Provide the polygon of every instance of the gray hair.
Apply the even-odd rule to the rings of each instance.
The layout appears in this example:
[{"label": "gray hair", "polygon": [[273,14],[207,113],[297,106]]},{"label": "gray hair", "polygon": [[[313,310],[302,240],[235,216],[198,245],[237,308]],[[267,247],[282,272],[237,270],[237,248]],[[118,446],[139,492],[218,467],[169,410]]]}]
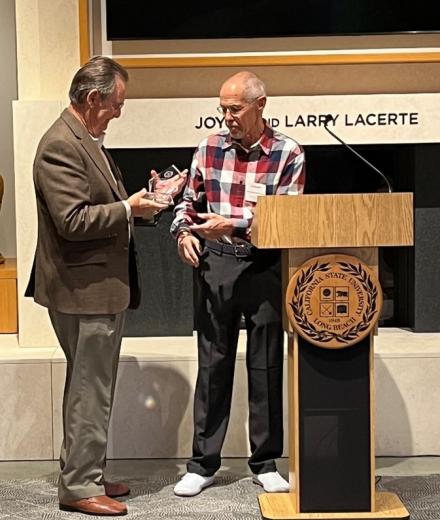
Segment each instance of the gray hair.
[{"label": "gray hair", "polygon": [[81,105],[85,100],[89,92],[95,89],[100,93],[103,99],[113,93],[115,85],[115,80],[116,76],[120,76],[123,81],[128,82],[128,74],[126,70],[115,61],[107,57],[101,56],[95,56],[86,63],[82,68],[78,70],[73,79],[70,87],[69,94],[70,101],[74,105]]}]

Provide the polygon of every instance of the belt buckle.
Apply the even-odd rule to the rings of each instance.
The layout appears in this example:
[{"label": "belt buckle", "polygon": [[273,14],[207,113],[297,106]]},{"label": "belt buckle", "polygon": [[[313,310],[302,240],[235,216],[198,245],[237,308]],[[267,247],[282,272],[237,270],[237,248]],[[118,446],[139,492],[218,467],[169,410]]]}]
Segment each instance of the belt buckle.
[{"label": "belt buckle", "polygon": [[234,244],[234,255],[238,258],[244,258],[248,256],[249,256],[250,252],[248,247],[245,245],[238,244]]}]

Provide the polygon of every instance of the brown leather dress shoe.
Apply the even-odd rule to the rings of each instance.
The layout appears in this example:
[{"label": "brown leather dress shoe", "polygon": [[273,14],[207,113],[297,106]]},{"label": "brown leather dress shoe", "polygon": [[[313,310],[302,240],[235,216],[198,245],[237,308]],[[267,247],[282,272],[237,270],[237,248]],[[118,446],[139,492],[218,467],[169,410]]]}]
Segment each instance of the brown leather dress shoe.
[{"label": "brown leather dress shoe", "polygon": [[128,511],[126,505],[104,495],[102,496],[96,496],[58,504],[60,509],[60,510],[72,512],[80,512],[85,514],[101,516],[121,516],[126,515]]},{"label": "brown leather dress shoe", "polygon": [[129,487],[125,483],[119,482],[114,482],[104,481],[105,494],[109,497],[114,498],[121,497],[129,495],[130,491]]}]

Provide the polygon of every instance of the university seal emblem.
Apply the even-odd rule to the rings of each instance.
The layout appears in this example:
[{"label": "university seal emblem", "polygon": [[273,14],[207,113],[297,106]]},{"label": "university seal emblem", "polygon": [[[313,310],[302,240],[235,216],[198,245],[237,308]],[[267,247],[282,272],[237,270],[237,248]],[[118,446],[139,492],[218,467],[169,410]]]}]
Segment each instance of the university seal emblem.
[{"label": "university seal emblem", "polygon": [[369,334],[379,317],[382,305],[382,292],[376,274],[365,264],[355,257],[339,254],[332,254],[313,258],[303,264],[290,280],[286,293],[286,306],[288,318],[294,330],[312,344],[326,348],[344,348],[355,344]]}]

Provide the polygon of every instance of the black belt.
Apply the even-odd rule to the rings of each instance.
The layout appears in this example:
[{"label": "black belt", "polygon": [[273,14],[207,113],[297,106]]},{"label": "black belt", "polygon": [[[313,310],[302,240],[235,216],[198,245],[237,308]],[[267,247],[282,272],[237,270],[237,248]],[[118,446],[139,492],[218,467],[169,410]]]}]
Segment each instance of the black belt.
[{"label": "black belt", "polygon": [[245,258],[251,256],[255,253],[257,248],[251,245],[243,244],[229,244],[221,242],[215,241],[210,241],[206,240],[205,244],[208,249],[215,251],[221,254],[231,255],[240,258]]}]

